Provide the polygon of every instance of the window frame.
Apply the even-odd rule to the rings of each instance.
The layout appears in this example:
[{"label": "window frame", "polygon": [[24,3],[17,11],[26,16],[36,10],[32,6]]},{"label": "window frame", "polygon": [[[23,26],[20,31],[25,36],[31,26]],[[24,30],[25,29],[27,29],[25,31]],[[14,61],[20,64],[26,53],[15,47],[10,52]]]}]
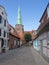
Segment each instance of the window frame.
[{"label": "window frame", "polygon": [[6,28],[6,20],[4,20],[4,25]]},{"label": "window frame", "polygon": [[4,37],[6,37],[6,32],[4,30]]},{"label": "window frame", "polygon": [[0,30],[0,37],[1,35],[1,28]]},{"label": "window frame", "polygon": [[2,16],[0,14],[0,23],[2,23]]}]

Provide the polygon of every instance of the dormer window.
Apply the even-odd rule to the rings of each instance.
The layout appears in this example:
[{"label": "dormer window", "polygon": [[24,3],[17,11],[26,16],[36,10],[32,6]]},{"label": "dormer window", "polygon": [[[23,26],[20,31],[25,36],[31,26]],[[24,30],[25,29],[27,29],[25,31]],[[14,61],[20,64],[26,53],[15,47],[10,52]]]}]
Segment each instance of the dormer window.
[{"label": "dormer window", "polygon": [[0,24],[2,21],[2,16],[0,14]]}]

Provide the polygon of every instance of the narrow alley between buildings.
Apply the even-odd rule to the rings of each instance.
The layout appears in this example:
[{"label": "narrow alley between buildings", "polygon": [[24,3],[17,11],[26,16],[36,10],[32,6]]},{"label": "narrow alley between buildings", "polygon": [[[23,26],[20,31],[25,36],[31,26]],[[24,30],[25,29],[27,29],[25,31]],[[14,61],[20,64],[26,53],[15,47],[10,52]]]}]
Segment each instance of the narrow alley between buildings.
[{"label": "narrow alley between buildings", "polygon": [[12,50],[8,51],[8,52],[1,54],[0,55],[0,65],[49,65],[45,59],[36,51],[32,48],[34,47],[22,47]]}]

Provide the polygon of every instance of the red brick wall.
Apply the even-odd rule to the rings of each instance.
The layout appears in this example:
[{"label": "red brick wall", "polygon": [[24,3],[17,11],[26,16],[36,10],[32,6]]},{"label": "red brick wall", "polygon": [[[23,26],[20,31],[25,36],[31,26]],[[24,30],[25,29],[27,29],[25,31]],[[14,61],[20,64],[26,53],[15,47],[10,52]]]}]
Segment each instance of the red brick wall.
[{"label": "red brick wall", "polygon": [[16,41],[16,45],[14,45],[14,40],[18,41],[19,39],[14,36],[10,34],[9,37],[9,49],[12,49],[16,48],[17,44],[17,43]]}]

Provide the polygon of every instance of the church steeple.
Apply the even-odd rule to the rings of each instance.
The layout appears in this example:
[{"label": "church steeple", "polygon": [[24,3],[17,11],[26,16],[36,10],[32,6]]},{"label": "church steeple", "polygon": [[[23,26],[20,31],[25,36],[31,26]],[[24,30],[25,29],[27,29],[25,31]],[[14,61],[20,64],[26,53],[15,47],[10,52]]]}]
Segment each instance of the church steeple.
[{"label": "church steeple", "polygon": [[22,20],[20,7],[18,7],[18,12],[17,23],[15,27],[15,29],[17,32],[21,40],[22,42],[24,38],[24,27],[22,23]]},{"label": "church steeple", "polygon": [[18,8],[18,15],[17,20],[17,24],[22,24],[21,12],[20,5]]}]

